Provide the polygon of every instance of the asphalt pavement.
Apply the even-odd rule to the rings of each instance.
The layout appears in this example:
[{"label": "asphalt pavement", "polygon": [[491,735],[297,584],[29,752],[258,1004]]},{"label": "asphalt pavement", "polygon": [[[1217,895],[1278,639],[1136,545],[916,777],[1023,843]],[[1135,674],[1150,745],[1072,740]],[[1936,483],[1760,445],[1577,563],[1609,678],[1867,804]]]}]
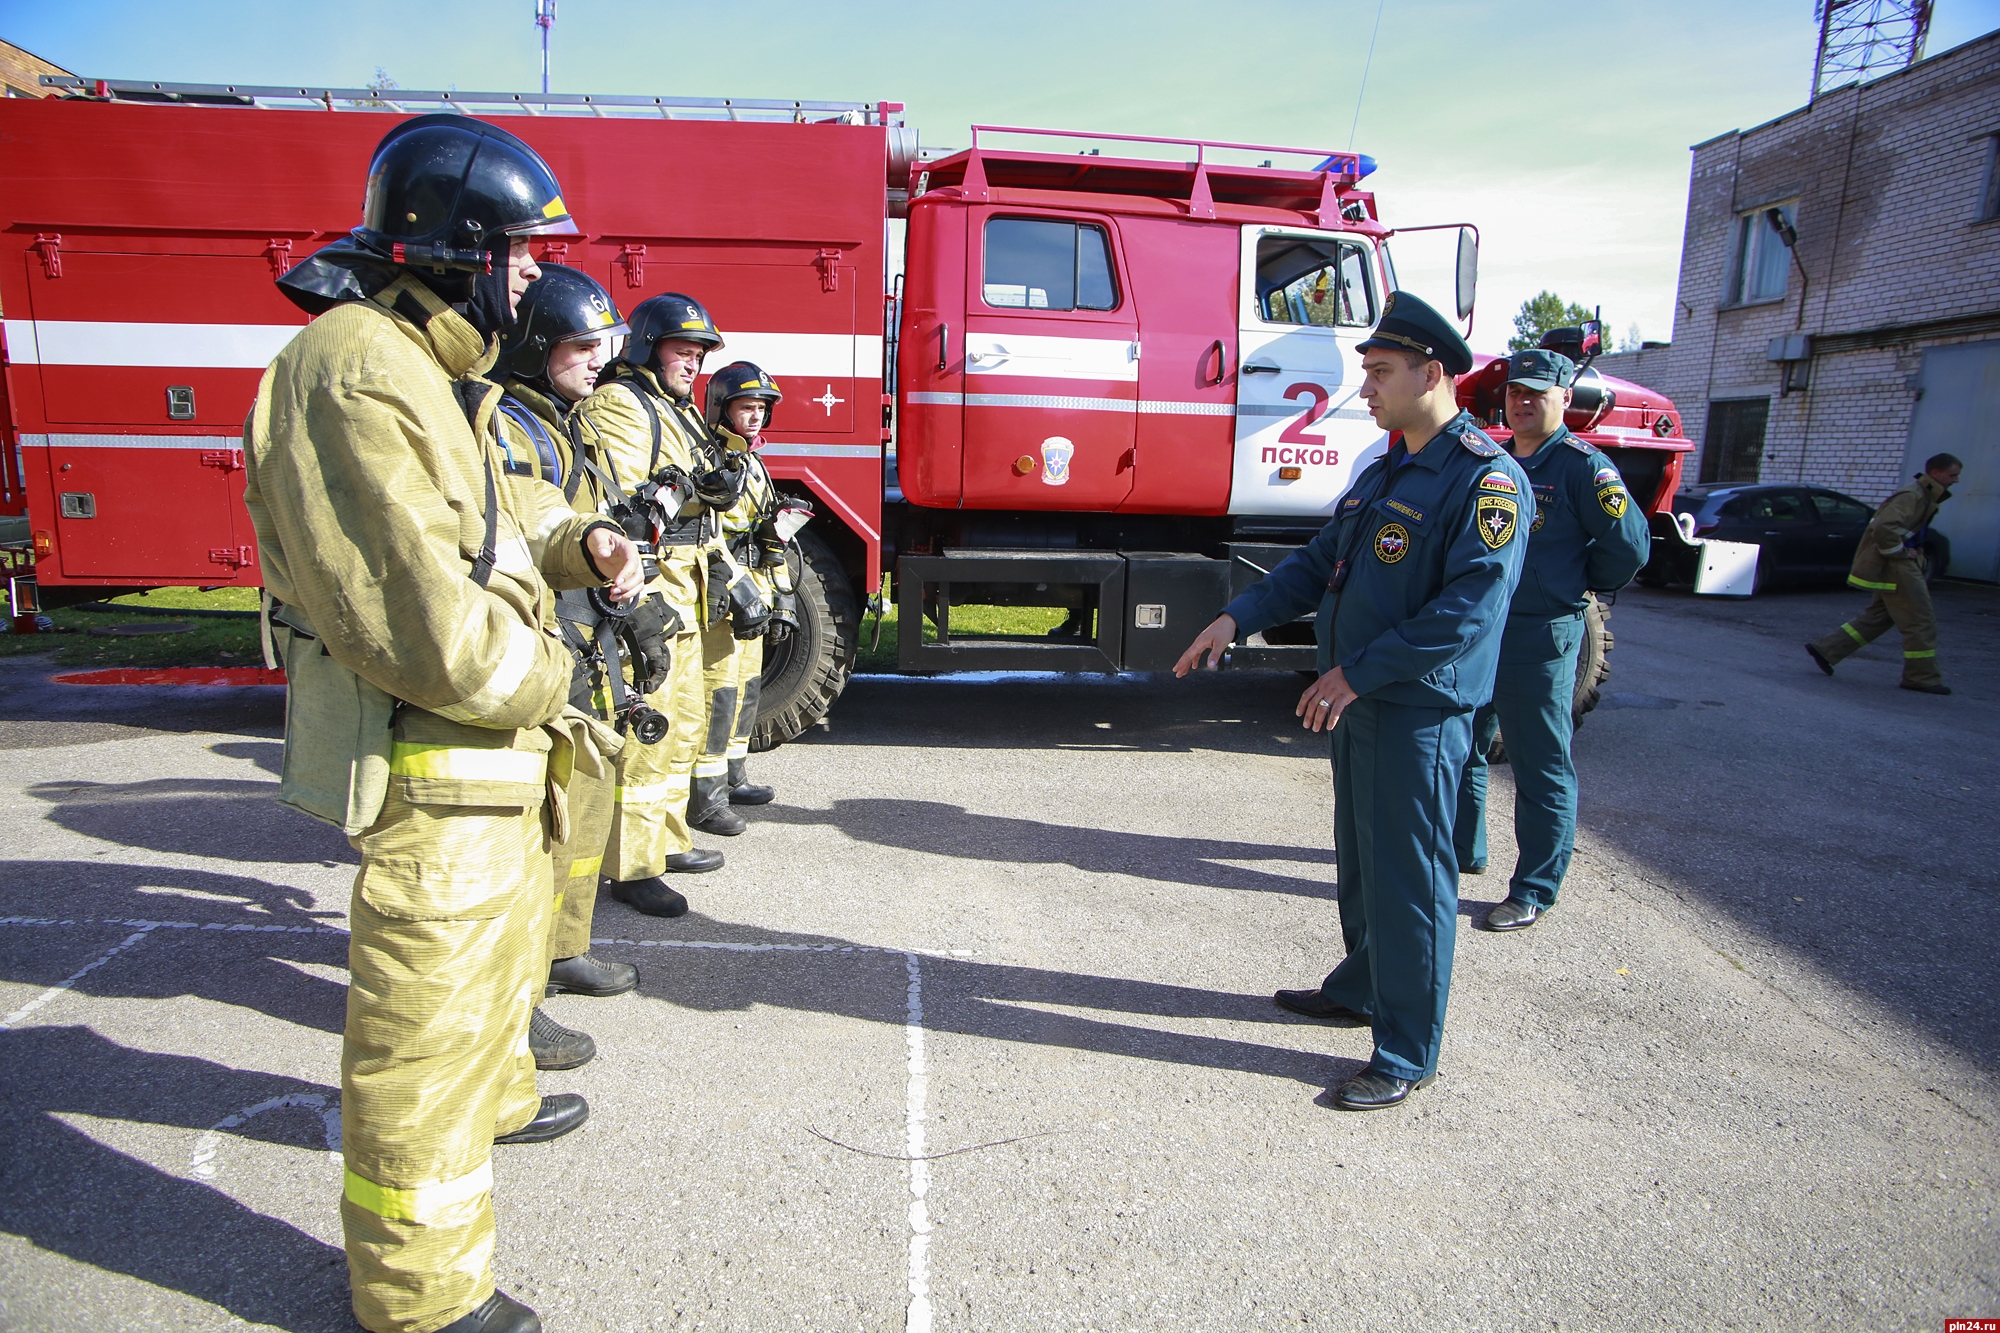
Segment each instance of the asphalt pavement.
[{"label": "asphalt pavement", "polygon": [[[781,795],[689,890],[695,911],[668,922],[602,903],[595,952],[641,968],[640,990],[614,999],[552,998],[550,1012],[597,1037],[599,1059],[542,1085],[589,1096],[592,1121],[556,1144],[497,1149],[498,1274],[559,1333],[593,1330],[1937,1330],[1947,1316],[2000,1316],[2000,1070],[1994,862],[2000,857],[2000,590],[1961,585],[1939,592],[1947,699],[1898,691],[1895,636],[1822,677],[1800,646],[1860,608],[1841,591],[1722,601],[1632,589],[1615,606],[1614,678],[1576,743],[1584,787],[1578,853],[1557,911],[1518,935],[1474,929],[1505,892],[1504,872],[1466,880],[1441,1082],[1394,1112],[1334,1111],[1323,1091],[1363,1066],[1369,1038],[1276,1011],[1271,990],[1314,983],[1339,957],[1326,743],[1297,728],[1295,676],[857,679],[825,728],[751,764]],[[352,852],[338,834],[275,805],[282,691],[59,686],[36,659],[0,663],[0,1329],[351,1330],[340,1244],[338,1054]],[[1495,769],[1492,862],[1511,865],[1511,784]]]}]

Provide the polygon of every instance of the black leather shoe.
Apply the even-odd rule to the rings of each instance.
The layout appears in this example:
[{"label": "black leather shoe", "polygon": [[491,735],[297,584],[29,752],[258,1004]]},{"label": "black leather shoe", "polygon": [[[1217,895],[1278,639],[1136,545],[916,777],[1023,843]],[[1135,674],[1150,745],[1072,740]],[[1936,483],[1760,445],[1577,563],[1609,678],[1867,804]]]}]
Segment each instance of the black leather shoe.
[{"label": "black leather shoe", "polygon": [[536,1116],[519,1130],[495,1138],[495,1144],[526,1144],[552,1141],[578,1128],[589,1118],[589,1108],[586,1099],[579,1094],[563,1093],[542,1096]]},{"label": "black leather shoe", "polygon": [[436,1333],[542,1333],[543,1324],[534,1310],[497,1290],[486,1301],[473,1311],[439,1329]]},{"label": "black leather shoe", "polygon": [[738,759],[729,761],[728,774],[729,802],[738,805],[760,805],[770,803],[775,797],[775,789],[769,786],[750,783],[747,777],[747,760]]},{"label": "black leather shoe", "polygon": [[1537,904],[1510,897],[1492,909],[1486,918],[1485,929],[1496,932],[1504,932],[1524,929],[1535,925],[1545,910]]},{"label": "black leather shoe", "polygon": [[1817,648],[1815,644],[1809,642],[1804,646],[1814,662],[1824,674],[1830,677],[1834,675],[1834,667]]},{"label": "black leather shoe", "polygon": [[1900,688],[1907,690],[1929,694],[1947,696],[1953,693],[1949,687],[1942,684],[1928,685],[1902,683]]},{"label": "black leather shoe", "polygon": [[538,1006],[532,1013],[529,1031],[529,1044],[538,1070],[555,1071],[575,1069],[589,1062],[596,1054],[595,1042],[588,1034],[565,1028]]},{"label": "black leather shoe", "polygon": [[693,780],[688,809],[688,822],[693,828],[718,836],[738,836],[746,830],[747,823],[730,808],[728,780],[724,774],[710,777],[697,777]]},{"label": "black leather shoe", "polygon": [[1459,875],[1482,875],[1487,872],[1488,864],[1485,860],[1459,867]]},{"label": "black leather shoe", "polygon": [[644,880],[634,881],[613,881],[610,887],[611,896],[643,914],[671,918],[685,915],[689,909],[688,900],[656,876]]},{"label": "black leather shoe", "polygon": [[1278,1007],[1298,1015],[1343,1027],[1369,1026],[1372,1020],[1366,1014],[1329,1001],[1318,988],[1290,990],[1282,989],[1274,993],[1274,1001]]},{"label": "black leather shoe", "polygon": [[688,851],[667,856],[664,865],[665,871],[671,873],[704,873],[719,869],[724,865],[724,857],[721,852],[710,849],[693,848]]},{"label": "black leather shoe", "polygon": [[1434,1072],[1421,1080],[1414,1082],[1380,1072],[1370,1068],[1339,1086],[1333,1093],[1334,1104],[1341,1110],[1356,1111],[1384,1109],[1400,1105],[1412,1091],[1427,1088],[1437,1081],[1439,1074]]},{"label": "black leather shoe", "polygon": [[551,964],[545,994],[569,993],[598,997],[614,996],[634,989],[638,982],[638,969],[630,964],[600,960],[587,952],[570,958],[556,960]]}]

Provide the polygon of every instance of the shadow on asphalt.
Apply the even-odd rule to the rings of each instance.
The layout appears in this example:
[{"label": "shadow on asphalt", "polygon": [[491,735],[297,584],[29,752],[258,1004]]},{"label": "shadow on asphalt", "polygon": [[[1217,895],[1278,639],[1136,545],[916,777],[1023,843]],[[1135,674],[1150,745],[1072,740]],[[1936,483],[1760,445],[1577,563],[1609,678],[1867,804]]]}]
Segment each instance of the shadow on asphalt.
[{"label": "shadow on asphalt", "polygon": [[[303,1333],[350,1329],[344,1254],[288,1224],[253,1211],[206,1184],[167,1173],[100,1143],[58,1118],[67,1115],[180,1127],[194,1136],[241,1109],[288,1093],[337,1091],[292,1079],[238,1070],[195,1058],[138,1051],[118,1045],[83,1027],[48,1027],[0,1032],[0,1106],[4,1106],[8,1131],[0,1139],[0,1227],[43,1250],[208,1302],[252,1323]],[[316,1117],[270,1115],[249,1121],[234,1134],[324,1152],[323,1130]],[[50,1308],[61,1308],[60,1296],[46,1296]]]},{"label": "shadow on asphalt", "polygon": [[[949,857],[1006,865],[1065,865],[1090,873],[1130,875],[1166,883],[1235,890],[1285,893],[1331,901],[1335,895],[1334,854],[1331,848],[1303,848],[1254,843],[1134,834],[967,812],[959,806],[921,800],[861,799],[834,801],[829,810],[773,805],[762,808],[758,821],[799,826],[831,825],[856,841]],[[1325,881],[1217,864],[1227,860],[1274,861],[1325,865]]]},{"label": "shadow on asphalt", "polygon": [[[145,947],[150,953],[147,967],[105,967],[92,972],[75,985],[81,993],[101,997],[159,999],[193,996],[256,1011],[306,1028],[338,1034],[344,1027],[345,986],[304,973],[291,962],[345,968],[347,936],[300,929],[342,924],[335,914],[316,914],[302,893],[253,878],[190,869],[97,862],[0,861],[0,916],[125,921],[185,921],[250,928],[256,933],[232,933],[230,939],[254,941],[234,949],[226,967],[175,944],[211,932],[168,928],[155,931]],[[53,980],[23,974],[28,965],[9,954],[0,965],[6,980],[48,986]]]},{"label": "shadow on asphalt", "polygon": [[[1347,1059],[1237,1039],[1180,1033],[1033,1007],[1045,1006],[1184,1020],[1212,1019],[1282,1028],[1321,1026],[1277,1010],[1269,994],[1246,994],[1113,977],[980,962],[974,959],[924,955],[922,965],[925,1027],[998,1040],[1262,1075],[1320,1087],[1341,1081],[1364,1068],[1365,1059]],[[740,953],[593,944],[593,954],[632,961],[641,968],[640,994],[704,1012],[744,1010],[756,1005],[828,1013],[898,1027],[907,1022],[900,960],[884,987],[861,987],[831,971],[818,951],[850,949],[882,957],[885,951],[833,937],[761,929],[690,914],[667,927],[677,937],[738,944],[792,946],[802,952],[773,951],[746,967]],[[601,898],[594,935],[660,938],[663,923]]]},{"label": "shadow on asphalt", "polygon": [[[27,794],[50,804],[47,819],[70,831],[106,842],[228,862],[247,860],[301,864],[358,864],[358,856],[339,831],[275,802],[276,788],[268,782],[225,779],[164,778],[124,784],[58,780],[27,787]],[[249,747],[216,746],[217,752]]]}]

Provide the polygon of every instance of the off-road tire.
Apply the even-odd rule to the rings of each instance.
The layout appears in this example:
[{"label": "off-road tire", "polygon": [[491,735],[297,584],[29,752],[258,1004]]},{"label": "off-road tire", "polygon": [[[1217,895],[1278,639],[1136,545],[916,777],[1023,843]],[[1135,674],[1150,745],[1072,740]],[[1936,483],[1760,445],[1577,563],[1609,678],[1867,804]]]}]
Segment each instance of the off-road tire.
[{"label": "off-road tire", "polygon": [[[1586,714],[1597,706],[1601,698],[1601,688],[1611,675],[1608,657],[1615,643],[1607,624],[1611,608],[1603,604],[1592,594],[1588,594],[1584,615],[1584,632],[1579,651],[1577,671],[1572,701],[1573,727],[1580,727]],[[1504,735],[1496,734],[1488,755],[1489,764],[1507,763]]]},{"label": "off-road tire", "polygon": [[808,528],[795,537],[796,561],[792,570],[797,600],[798,629],[782,641],[766,644],[758,714],[750,745],[752,752],[766,752],[798,736],[825,716],[845,686],[853,670],[859,643],[860,611],[855,591],[833,551]]}]

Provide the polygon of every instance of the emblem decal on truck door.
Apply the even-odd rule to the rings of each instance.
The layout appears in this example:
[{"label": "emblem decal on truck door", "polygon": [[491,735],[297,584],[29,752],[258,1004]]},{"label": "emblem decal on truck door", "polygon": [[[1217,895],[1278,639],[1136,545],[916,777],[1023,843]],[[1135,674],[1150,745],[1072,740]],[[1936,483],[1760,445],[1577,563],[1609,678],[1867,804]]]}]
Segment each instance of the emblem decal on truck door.
[{"label": "emblem decal on truck door", "polygon": [[1045,484],[1056,486],[1065,485],[1069,479],[1074,446],[1071,440],[1060,436],[1045,438],[1040,447],[1042,462],[1042,479]]}]

